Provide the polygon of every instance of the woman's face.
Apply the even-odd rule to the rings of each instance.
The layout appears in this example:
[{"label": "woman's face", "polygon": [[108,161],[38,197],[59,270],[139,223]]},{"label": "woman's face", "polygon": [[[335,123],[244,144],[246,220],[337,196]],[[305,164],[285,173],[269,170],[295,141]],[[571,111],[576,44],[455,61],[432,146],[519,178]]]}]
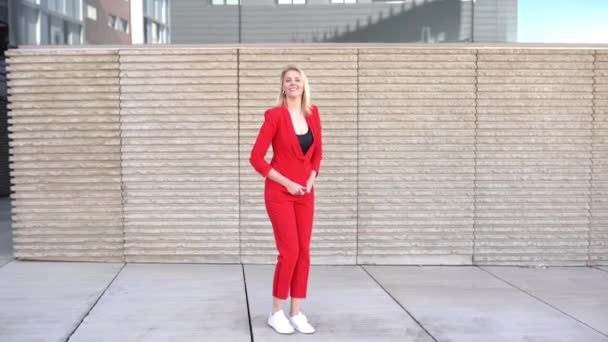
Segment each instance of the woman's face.
[{"label": "woman's face", "polygon": [[304,90],[302,77],[301,77],[300,73],[294,70],[290,70],[285,73],[283,80],[283,91],[287,97],[294,98],[300,98],[302,95]]}]

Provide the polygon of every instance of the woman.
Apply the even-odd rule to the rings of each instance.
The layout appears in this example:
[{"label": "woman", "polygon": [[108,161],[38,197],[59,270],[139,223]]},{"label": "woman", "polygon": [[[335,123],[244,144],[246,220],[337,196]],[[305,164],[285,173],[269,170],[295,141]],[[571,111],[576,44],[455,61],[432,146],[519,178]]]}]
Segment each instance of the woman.
[{"label": "woman", "polygon": [[[308,322],[306,317],[300,310],[302,300],[306,297],[310,260],[310,241],[312,229],[314,209],[314,183],[319,171],[322,154],[321,124],[317,107],[310,104],[310,91],[306,76],[300,68],[290,65],[281,72],[281,85],[278,101],[278,106],[267,110],[264,115],[264,121],[250,155],[250,162],[257,172],[266,177],[264,197],[266,207],[273,229],[278,255],[273,284],[273,301],[272,310],[267,323],[278,333],[289,334],[294,332],[294,328],[301,333],[314,333],[314,329]],[[291,296],[290,317],[286,317],[282,309],[282,301]],[[271,143],[273,147],[273,158],[269,165],[264,158]]]}]

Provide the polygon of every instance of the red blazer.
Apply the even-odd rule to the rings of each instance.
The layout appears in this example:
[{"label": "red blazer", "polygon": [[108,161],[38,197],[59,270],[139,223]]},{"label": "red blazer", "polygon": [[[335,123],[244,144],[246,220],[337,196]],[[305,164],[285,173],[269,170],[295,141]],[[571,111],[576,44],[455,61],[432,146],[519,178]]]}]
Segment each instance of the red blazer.
[{"label": "red blazer", "polygon": [[[267,110],[264,115],[264,120],[250,155],[250,164],[265,178],[272,168],[291,180],[304,186],[313,169],[318,175],[322,156],[322,131],[318,108],[313,105],[311,109],[311,113],[305,116],[307,122],[313,136],[313,143],[304,155],[293,126],[289,111],[285,104]],[[265,186],[287,191],[283,186],[267,178]],[[269,164],[264,158],[271,143],[273,148],[273,157]]]}]

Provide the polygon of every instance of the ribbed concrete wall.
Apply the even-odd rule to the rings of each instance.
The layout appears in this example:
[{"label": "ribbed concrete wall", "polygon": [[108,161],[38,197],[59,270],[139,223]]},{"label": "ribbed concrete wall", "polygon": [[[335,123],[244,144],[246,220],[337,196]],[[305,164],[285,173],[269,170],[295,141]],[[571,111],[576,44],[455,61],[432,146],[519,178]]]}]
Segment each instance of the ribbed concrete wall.
[{"label": "ribbed concrete wall", "polygon": [[9,60],[9,122],[12,177],[12,196],[15,257],[27,259],[83,260],[118,261],[123,259],[123,233],[121,187],[121,161],[119,115],[119,68],[117,51],[108,49],[82,50],[41,50],[14,50]]},{"label": "ribbed concrete wall", "polygon": [[125,48],[69,49],[24,49],[9,51],[10,120],[16,256],[25,259],[158,261],[163,262],[273,262],[276,255],[272,231],[263,206],[263,179],[248,165],[249,152],[263,118],[263,111],[272,105],[279,88],[279,70],[287,63],[299,63],[308,73],[324,125],[325,158],[317,185],[317,208],[312,250],[314,263],[350,264],[355,263],[573,265],[608,263],[608,54],[604,48],[542,48],[530,47],[486,48],[454,45],[437,47],[408,45],[396,47],[225,48],[181,47],[150,49]]},{"label": "ribbed concrete wall", "polygon": [[127,261],[239,262],[239,206],[238,141],[237,60],[236,49],[158,49],[152,50],[120,50],[122,169],[124,208],[125,256]]},{"label": "ribbed concrete wall", "polygon": [[359,263],[431,263],[470,264],[472,252],[475,115],[475,50],[461,49],[448,50],[432,49],[360,49],[359,54],[359,216]]},{"label": "ribbed concrete wall", "polygon": [[476,213],[475,246],[475,261],[481,263],[584,265],[588,257],[590,208],[591,146],[593,110],[593,50],[573,50],[537,49],[531,50],[483,49],[478,52]]}]

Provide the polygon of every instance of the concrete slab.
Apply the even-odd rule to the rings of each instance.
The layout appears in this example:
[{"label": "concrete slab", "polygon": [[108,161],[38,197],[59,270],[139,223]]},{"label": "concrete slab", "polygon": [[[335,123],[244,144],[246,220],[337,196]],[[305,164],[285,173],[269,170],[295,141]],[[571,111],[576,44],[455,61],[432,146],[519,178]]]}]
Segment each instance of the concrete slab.
[{"label": "concrete slab", "polygon": [[[317,330],[312,336],[296,333],[287,337],[279,334],[267,326],[266,320],[271,309],[274,265],[245,265],[245,271],[253,333],[255,342],[276,341],[372,341],[376,342],[403,341],[433,341],[401,308],[398,304],[359,267],[347,266],[312,266],[309,281],[308,298],[301,308]],[[288,313],[289,303],[285,301],[284,310]]]},{"label": "concrete slab", "polygon": [[513,267],[482,267],[502,279],[535,296],[573,317],[587,324],[608,337],[608,273],[589,267],[553,267],[544,269]]},{"label": "concrete slab", "polygon": [[518,290],[476,267],[455,267],[375,266],[364,267],[439,341],[554,341],[608,341],[605,337],[597,332]]},{"label": "concrete slab", "polygon": [[131,341],[177,341],[181,342],[196,341],[224,341],[228,342],[250,341],[249,325],[242,269],[241,265],[164,264],[128,264],[119,275],[71,338],[69,342],[88,341],[126,342]]},{"label": "concrete slab", "polygon": [[11,214],[10,197],[0,197],[0,267],[13,259],[12,229]]},{"label": "concrete slab", "polygon": [[81,263],[34,262],[14,261],[0,268],[0,341],[20,342],[25,341],[59,341],[64,342],[96,301],[121,268],[123,264]]}]

